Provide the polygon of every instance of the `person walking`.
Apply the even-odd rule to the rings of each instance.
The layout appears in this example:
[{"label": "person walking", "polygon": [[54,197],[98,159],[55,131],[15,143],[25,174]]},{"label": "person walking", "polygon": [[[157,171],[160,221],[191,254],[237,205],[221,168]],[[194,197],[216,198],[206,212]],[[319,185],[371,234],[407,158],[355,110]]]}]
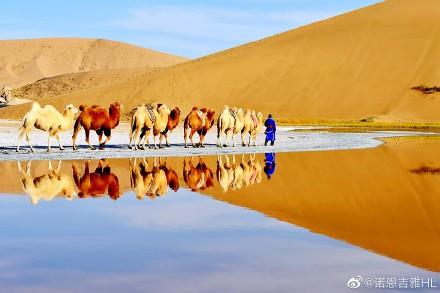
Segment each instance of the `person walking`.
[{"label": "person walking", "polygon": [[272,114],[269,114],[267,119],[264,124],[266,128],[265,133],[266,136],[265,141],[265,145],[266,147],[269,141],[270,141],[272,146],[274,145],[276,137],[275,138],[276,130],[276,125],[275,121],[272,116]]}]

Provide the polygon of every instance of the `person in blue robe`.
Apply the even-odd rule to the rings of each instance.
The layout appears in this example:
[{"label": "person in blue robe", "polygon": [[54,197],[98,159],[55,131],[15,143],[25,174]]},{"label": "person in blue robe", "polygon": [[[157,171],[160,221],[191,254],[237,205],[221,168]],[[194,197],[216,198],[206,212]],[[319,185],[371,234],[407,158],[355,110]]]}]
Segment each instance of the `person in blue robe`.
[{"label": "person in blue robe", "polygon": [[268,179],[270,180],[275,171],[276,165],[275,157],[275,153],[265,153],[265,164],[264,171]]},{"label": "person in blue robe", "polygon": [[265,122],[265,128],[266,126],[265,134],[266,136],[265,141],[265,145],[266,147],[269,141],[272,144],[270,145],[274,145],[276,137],[276,124],[271,114],[270,115],[269,113],[268,118]]}]

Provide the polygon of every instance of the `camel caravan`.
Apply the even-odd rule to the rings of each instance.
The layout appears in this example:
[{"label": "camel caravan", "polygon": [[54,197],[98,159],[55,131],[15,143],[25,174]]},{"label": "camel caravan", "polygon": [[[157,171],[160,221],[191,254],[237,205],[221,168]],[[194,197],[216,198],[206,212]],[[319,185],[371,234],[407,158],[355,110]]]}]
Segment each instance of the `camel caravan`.
[{"label": "camel caravan", "polygon": [[[73,151],[77,150],[76,140],[79,132],[84,128],[85,141],[91,150],[96,150],[90,142],[90,131],[97,133],[99,144],[99,149],[103,150],[111,138],[112,130],[119,126],[122,115],[123,106],[116,102],[111,104],[108,108],[96,105],[89,106],[81,105],[78,109],[72,105],[67,105],[61,113],[51,105],[41,107],[38,102],[33,102],[31,110],[24,116],[19,132],[16,151],[20,151],[20,143],[25,138],[32,152],[34,152],[30,137],[30,133],[33,128],[48,132],[48,140],[47,151],[51,152],[51,140],[54,136],[58,142],[60,151],[64,149],[60,140],[59,133],[68,131],[73,128],[72,143]],[[230,138],[232,140],[232,147],[236,147],[236,136],[240,134],[242,146],[256,146],[257,136],[264,124],[262,113],[254,110],[225,106],[216,121],[214,109],[194,107],[183,120],[183,132],[185,149],[189,146],[188,139],[194,148],[205,147],[205,137],[217,122],[217,147],[228,147]],[[152,148],[156,149],[163,148],[163,140],[165,139],[166,147],[170,146],[168,137],[178,126],[181,119],[181,110],[177,107],[171,109],[168,105],[157,103],[139,105],[129,112],[129,140],[128,147],[133,150],[143,150],[147,148]],[[194,139],[196,133],[200,140],[195,144]],[[149,144],[151,135],[153,139],[153,145]],[[105,134],[106,139],[102,141]]]}]

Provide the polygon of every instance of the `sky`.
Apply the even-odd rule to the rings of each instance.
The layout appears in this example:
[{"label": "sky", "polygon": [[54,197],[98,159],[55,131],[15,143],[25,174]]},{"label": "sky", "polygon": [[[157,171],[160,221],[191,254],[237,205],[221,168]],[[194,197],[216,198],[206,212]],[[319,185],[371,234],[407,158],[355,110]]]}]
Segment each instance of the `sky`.
[{"label": "sky", "polygon": [[125,42],[144,47],[191,58],[196,58],[285,31],[358,8],[380,2],[376,0],[222,0],[218,1],[174,0],[128,0],[124,1],[118,0],[87,0],[66,1],[54,0],[43,0],[37,1],[24,0],[20,1],[2,1],[2,16],[0,20],[0,39],[16,39],[50,37],[76,37],[99,38]]}]

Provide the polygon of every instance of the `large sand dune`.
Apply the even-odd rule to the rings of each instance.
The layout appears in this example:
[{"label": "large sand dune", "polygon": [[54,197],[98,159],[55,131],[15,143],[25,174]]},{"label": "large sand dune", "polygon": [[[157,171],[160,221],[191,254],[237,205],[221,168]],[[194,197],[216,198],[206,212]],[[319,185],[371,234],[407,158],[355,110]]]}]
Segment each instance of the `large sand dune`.
[{"label": "large sand dune", "polygon": [[33,82],[42,78],[54,76],[63,74],[97,70],[140,67],[163,67],[173,65],[185,61],[187,59],[123,43],[99,39],[57,38],[50,39],[14,40],[0,41],[0,83],[16,87]]},{"label": "large sand dune", "polygon": [[[77,93],[44,99],[40,101],[61,107],[67,103],[94,103],[107,104],[118,99],[129,109],[139,103],[149,101],[162,101],[172,105],[179,104],[185,112],[193,105],[208,105],[220,110],[223,104],[255,108],[264,112],[273,112],[277,118],[292,119],[360,119],[373,116],[383,120],[437,120],[440,107],[440,96],[436,94],[427,96],[409,89],[415,85],[423,83],[440,85],[440,17],[440,0],[389,0],[378,4],[290,31],[259,41],[155,72],[146,76],[121,83],[87,90]],[[0,116],[4,118],[20,118],[30,105],[22,105],[0,110]]]}]

